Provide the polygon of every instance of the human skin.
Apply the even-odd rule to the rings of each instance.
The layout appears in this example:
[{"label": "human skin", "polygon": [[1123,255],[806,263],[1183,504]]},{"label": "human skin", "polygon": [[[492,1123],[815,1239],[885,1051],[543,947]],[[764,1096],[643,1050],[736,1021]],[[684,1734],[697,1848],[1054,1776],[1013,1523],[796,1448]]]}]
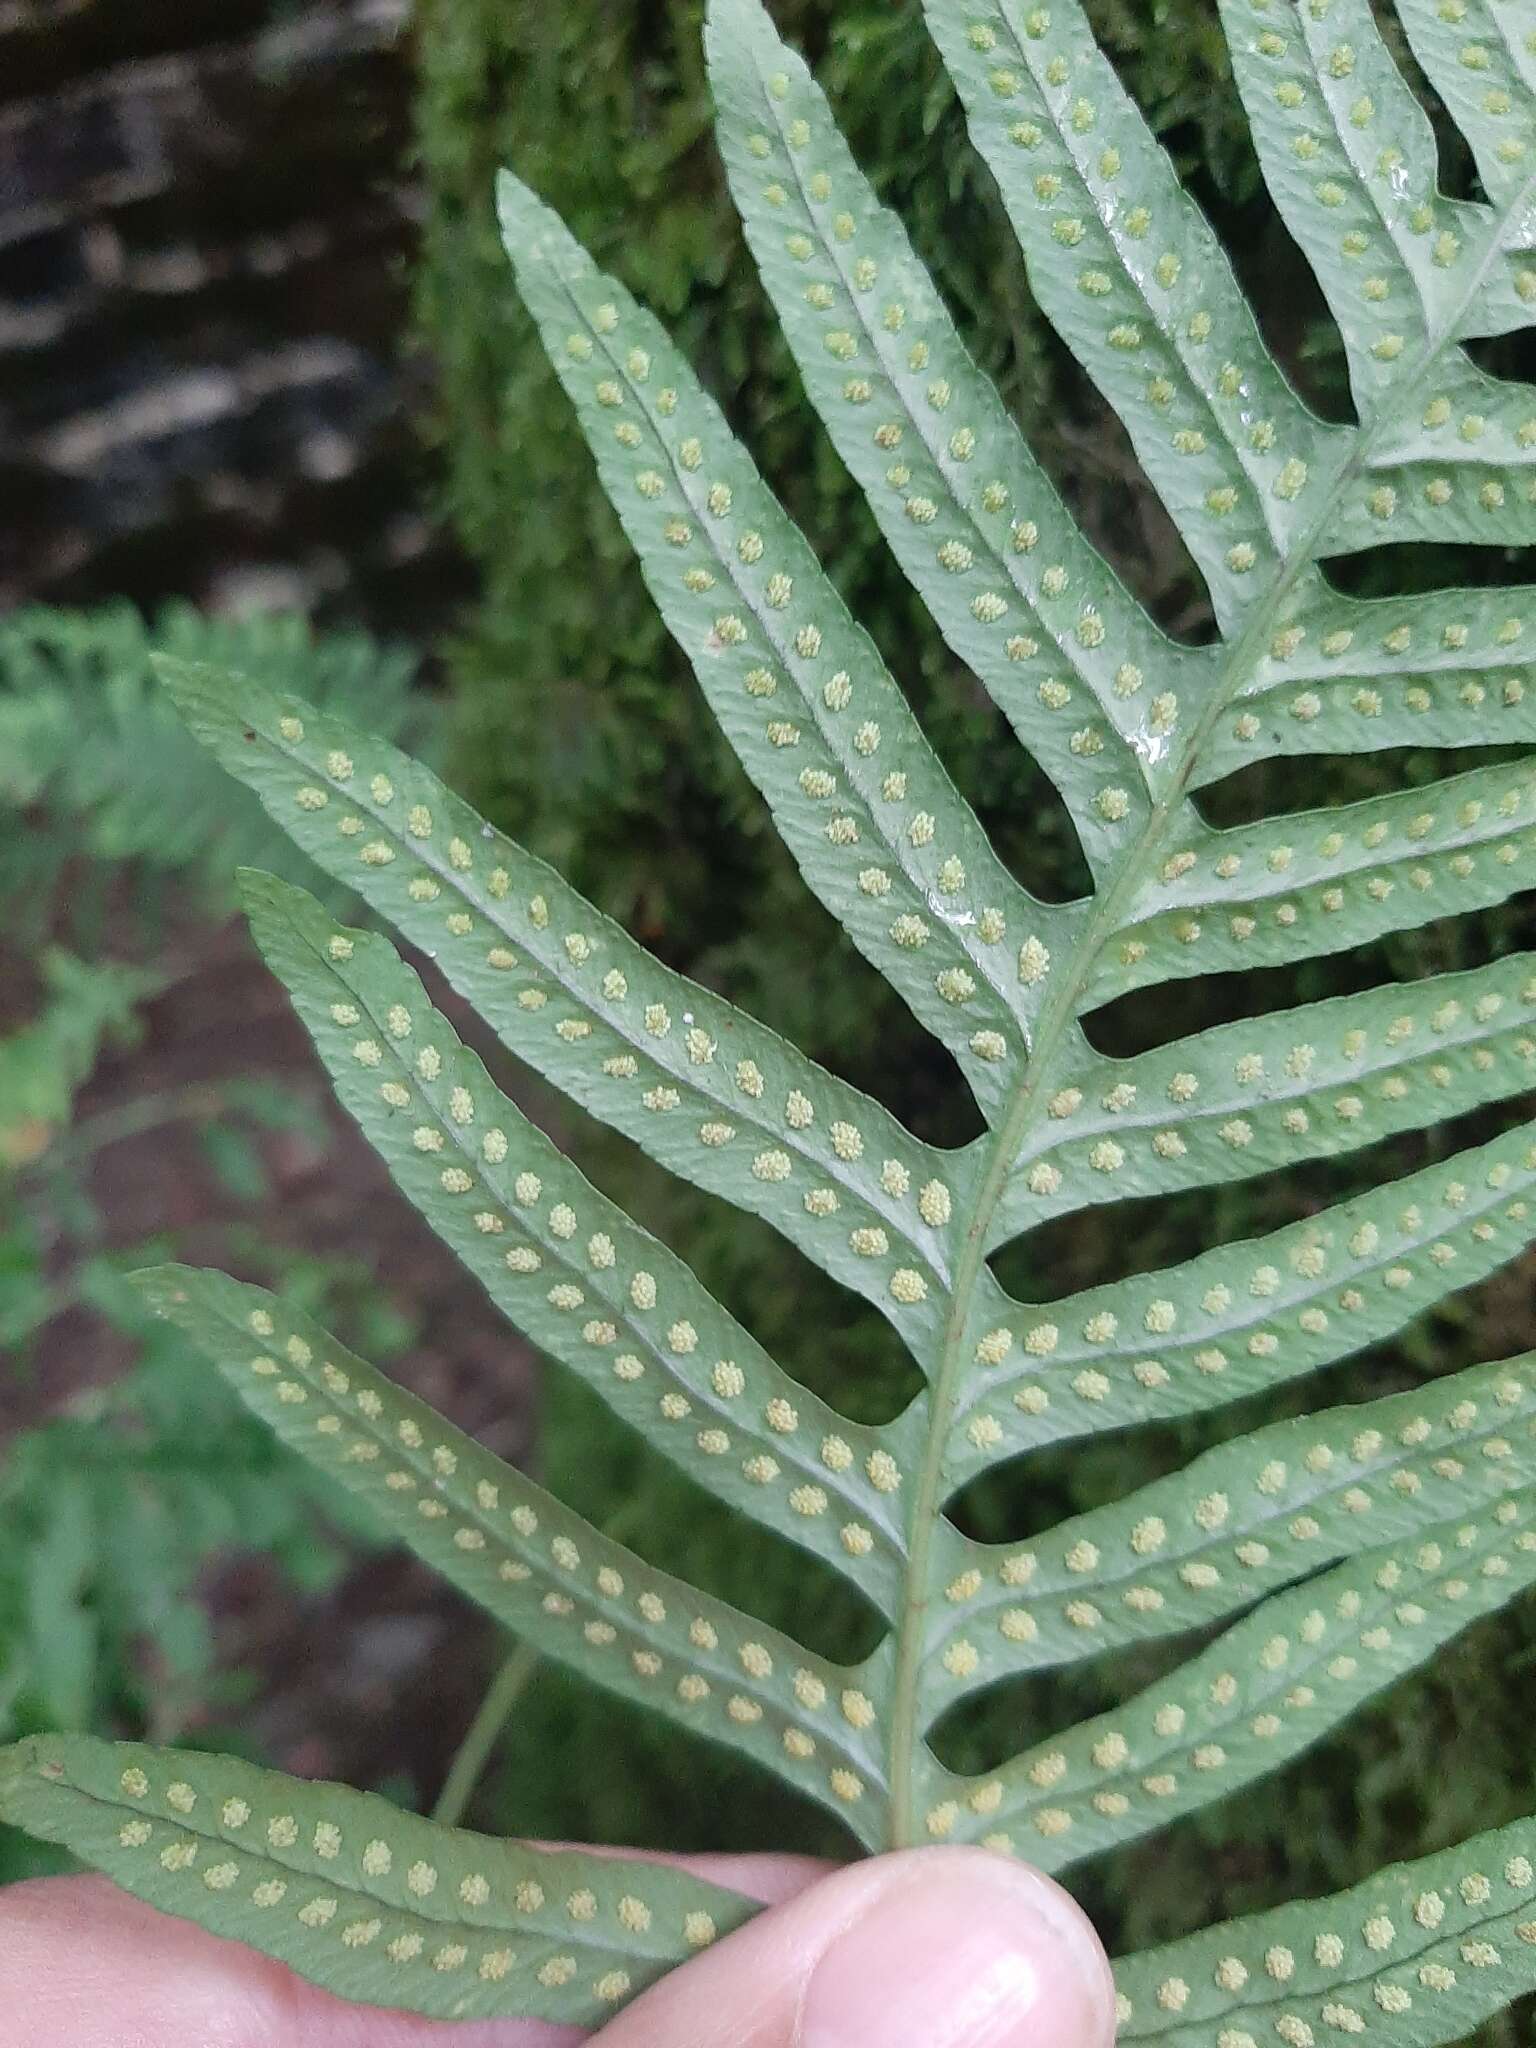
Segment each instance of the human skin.
[{"label": "human skin", "polygon": [[[833,1870],[801,1858],[688,1858],[698,1873],[764,1900],[768,1910],[649,1989],[600,2031],[596,2048],[1110,2048],[1115,2030],[1109,1966],[1090,1925],[1070,1898],[1045,1876],[980,1849],[905,1851]],[[535,2021],[439,2022],[345,2004],[250,1950],[163,1915],[97,1877],[39,1880],[0,1892],[0,2048],[436,2048],[567,2048],[584,2038],[577,2030]]]}]

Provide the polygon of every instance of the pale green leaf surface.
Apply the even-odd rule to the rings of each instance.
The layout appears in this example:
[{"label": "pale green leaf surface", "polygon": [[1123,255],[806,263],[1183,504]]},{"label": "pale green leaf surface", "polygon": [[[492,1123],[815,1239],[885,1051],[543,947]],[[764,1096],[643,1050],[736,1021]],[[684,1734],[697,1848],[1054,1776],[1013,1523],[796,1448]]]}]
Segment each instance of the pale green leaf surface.
[{"label": "pale green leaf surface", "polygon": [[1404,370],[1432,353],[1475,282],[1494,220],[1488,209],[1451,202],[1437,188],[1437,152],[1432,128],[1381,36],[1367,0],[1335,0],[1326,8],[1272,5],[1270,0],[1220,0],[1234,71],[1270,194],[1316,275],[1344,338],[1357,405],[1370,418],[1390,397]]},{"label": "pale green leaf surface", "polygon": [[1216,1248],[1180,1265],[1045,1304],[1020,1306],[996,1288],[979,1290],[970,1333],[977,1370],[957,1404],[945,1464],[945,1481],[955,1487],[1001,1458],[1070,1438],[1210,1410],[1316,1371],[1401,1331],[1448,1293],[1480,1281],[1523,1252],[1536,1234],[1536,1148],[1528,1125],[1260,1237]]},{"label": "pale green leaf surface", "polygon": [[1324,553],[1342,553],[1383,542],[1434,541],[1512,547],[1536,543],[1536,390],[1525,384],[1493,378],[1455,351],[1432,365],[1410,418],[1400,417],[1395,428],[1378,424],[1371,437],[1367,457],[1343,493],[1319,543]]},{"label": "pale green leaf surface", "polygon": [[1508,1604],[1536,1583],[1536,1497],[1528,1491],[1360,1556],[1262,1604],[1199,1655],[1125,1703],[1036,1745],[991,1774],[965,1779],[934,1769],[929,1831],[944,1840],[977,1841],[1018,1853],[1051,1872],[1133,1841],[1283,1766],[1333,1729],[1368,1698],[1426,1662],[1441,1645],[1480,1618]]},{"label": "pale green leaf surface", "polygon": [[1363,2033],[1401,2048],[1432,2048],[1463,2039],[1479,2022],[1536,1983],[1535,1822],[1521,1821],[1420,1861],[1391,1867],[1349,1891],[1209,1928],[1187,1939],[1117,1962],[1116,1979],[1121,1999],[1120,2042],[1157,2041],[1161,2048],[1251,2048],[1277,2039],[1286,2048]]},{"label": "pale green leaf surface", "polygon": [[1503,901],[1531,884],[1536,866],[1536,758],[1527,757],[1328,810],[1291,813],[1227,831],[1207,827],[1192,817],[1170,853],[1134,894],[1125,923],[1102,959],[1090,1000],[1103,1002],[1130,989],[1200,974],[1283,964],[1360,945],[1397,931]]},{"label": "pale green leaf surface", "polygon": [[[976,368],[895,214],[878,204],[801,59],[781,42],[759,0],[714,0],[706,38],[723,155],[749,242],[810,396],[908,577],[919,590],[954,652],[971,667],[1068,800],[1091,867],[1101,871],[1147,814],[1147,789],[1165,755],[1178,704],[1163,694],[1180,674],[1209,666],[1165,640],[1081,535],[986,377]],[[1102,792],[1123,789],[1131,808],[1113,821],[1096,806]]]},{"label": "pale green leaf surface", "polygon": [[1078,1],[989,0],[982,6],[927,0],[927,20],[965,106],[973,142],[995,174],[1040,304],[1129,430],[1138,457],[1203,572],[1221,623],[1232,628],[1264,593],[1279,562],[1343,459],[1347,438],[1306,411],[1264,346],[1225,254],[1095,42]]},{"label": "pale green leaf surface", "polygon": [[994,1214],[993,1245],[1031,1226],[1098,1203],[1211,1185],[1350,1151],[1521,1092],[1536,1080],[1536,954],[1517,954],[1481,968],[1385,986],[1218,1027],[1123,1060],[1100,1056],[1083,1042],[1051,1082],[1045,1123],[1037,1125]]},{"label": "pale green leaf surface", "polygon": [[1441,748],[1530,743],[1536,736],[1536,622],[1528,589],[1480,589],[1361,601],[1313,584],[1236,694],[1202,753],[1192,781],[1197,785],[1214,781],[1244,765],[1274,756],[1365,752],[1411,745]]},{"label": "pale green leaf surface", "polygon": [[1536,166],[1536,29],[1526,0],[1399,0],[1399,14],[1416,57],[1470,147],[1485,191],[1497,203],[1528,201],[1530,182]]},{"label": "pale green leaf surface", "polygon": [[570,1850],[542,1850],[441,1825],[344,1786],[300,1780],[235,1759],[75,1735],[35,1736],[0,1754],[0,1818],[61,1844],[145,1901],[231,1938],[253,1942],[304,1976],[353,2001],[456,2019],[518,2015],[596,2026],[666,1970],[753,1915],[758,1904],[676,1868]]},{"label": "pale green leaf surface", "polygon": [[509,1321],[576,1373],[661,1453],[717,1497],[819,1555],[883,1608],[896,1596],[903,1545],[899,1500],[877,1490],[867,1475],[879,1449],[907,1458],[909,1431],[877,1431],[853,1425],[784,1373],[673,1253],[599,1193],[495,1085],[382,936],[343,928],[313,897],[270,876],[247,874],[242,892],[256,941],[308,1028],[337,1092],[412,1203],[476,1276]]},{"label": "pale green leaf surface", "polygon": [[[165,681],[192,727],[320,865],[349,883],[432,962],[519,1057],[662,1164],[778,1227],[815,1262],[892,1315],[917,1356],[930,1349],[951,1261],[951,1217],[974,1171],[966,1157],[925,1147],[873,1100],[832,1076],[743,1012],[661,964],[546,866],[495,831],[418,763],[314,708],[208,667],[161,664]],[[857,1228],[885,1232],[917,1277],[904,1303],[848,1242]]]},{"label": "pale green leaf surface", "polygon": [[1523,232],[1511,224],[1507,245],[1496,251],[1486,268],[1480,287],[1465,309],[1455,331],[1460,339],[1500,336],[1528,328],[1536,307],[1536,222],[1529,222]]},{"label": "pale green leaf surface", "polygon": [[745,1753],[832,1809],[864,1840],[870,1838],[881,1771],[876,1714],[843,1669],[817,1658],[778,1632],[647,1564],[340,1346],[311,1319],[270,1294],[215,1272],[172,1266],[143,1273],[137,1282],[149,1305],[185,1329],[250,1407],[288,1443],[366,1502],[384,1527],[510,1630],[548,1656],[693,1731]]},{"label": "pale green leaf surface", "polygon": [[1534,1353],[1447,1376],[1415,1390],[1271,1425],[1207,1451],[1182,1471],[1148,1484],[1108,1507],[1088,1511],[1021,1545],[981,1545],[946,1526],[938,1548],[952,1587],[964,1587],[931,1628],[925,1689],[932,1711],[998,1679],[1211,1624],[1279,1587],[1359,1550],[1394,1541],[1536,1482]]},{"label": "pale green leaf surface", "polygon": [[1035,904],[1003,868],[874,649],[660,324],[598,270],[553,212],[506,173],[497,188],[503,235],[519,286],[596,457],[600,477],[629,535],[660,613],[692,662],[710,706],[769,807],[806,880],[922,1022],[957,1058],[984,1112],[995,1111],[1020,1060],[1025,1009],[1012,960],[1027,934],[1065,924],[1069,915]]}]

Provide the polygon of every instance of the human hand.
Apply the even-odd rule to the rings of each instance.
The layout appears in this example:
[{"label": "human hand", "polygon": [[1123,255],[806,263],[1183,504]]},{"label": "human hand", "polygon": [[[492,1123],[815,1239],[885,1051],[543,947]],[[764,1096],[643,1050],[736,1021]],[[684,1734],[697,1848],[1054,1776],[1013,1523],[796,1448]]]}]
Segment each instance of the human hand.
[{"label": "human hand", "polygon": [[[601,2031],[598,2048],[1109,2048],[1115,2030],[1109,1965],[1087,1920],[1061,1888],[1037,1873],[978,1849],[932,1849],[898,1853],[831,1871],[809,1860],[767,1857],[690,1858],[701,1875],[766,1901],[769,1910],[650,1988]],[[429,2048],[564,2048],[582,2038],[574,2029],[533,2021],[446,2023],[348,2005],[302,1981],[281,1965],[146,1907],[97,1877],[39,1880],[0,1891],[0,2048]]]}]

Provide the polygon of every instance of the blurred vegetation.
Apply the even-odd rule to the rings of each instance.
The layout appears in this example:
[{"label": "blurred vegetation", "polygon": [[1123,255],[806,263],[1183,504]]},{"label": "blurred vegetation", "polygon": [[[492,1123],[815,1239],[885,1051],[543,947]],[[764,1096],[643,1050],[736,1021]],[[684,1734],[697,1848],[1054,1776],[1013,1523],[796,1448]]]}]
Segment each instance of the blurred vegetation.
[{"label": "blurred vegetation", "polygon": [[[356,635],[314,641],[300,619],[211,622],[174,608],[150,625],[127,605],[95,614],[26,610],[0,624],[0,892],[7,907],[0,962],[0,1417],[14,1424],[0,1458],[0,1742],[42,1727],[174,1739],[194,1723],[234,1748],[245,1677],[216,1670],[213,1619],[199,1597],[214,1561],[235,1547],[262,1551],[295,1586],[314,1591],[331,1581],[364,1530],[241,1406],[170,1326],[150,1322],[120,1275],[173,1249],[166,1239],[124,1240],[121,1206],[100,1200],[96,1172],[111,1147],[139,1144],[163,1173],[165,1132],[193,1139],[208,1179],[232,1209],[217,1252],[392,1356],[411,1334],[353,1264],[281,1247],[266,1222],[246,1230],[239,1219],[277,1208],[262,1137],[315,1124],[320,1098],[254,1072],[159,1086],[131,1065],[105,1107],[80,1102],[100,1058],[141,1038],[150,1002],[170,1000],[197,965],[197,938],[229,916],[239,861],[308,865],[190,738],[152,681],[150,649],[230,662],[421,743],[421,712],[410,696],[413,663]],[[52,1867],[52,1851],[0,1829],[0,1882]]]},{"label": "blurred vegetation", "polygon": [[[490,176],[505,161],[561,208],[577,234],[669,323],[879,643],[1003,854],[1040,894],[1071,895],[1083,885],[1078,853],[1056,799],[939,640],[807,409],[755,279],[714,155],[699,49],[700,0],[615,8],[594,0],[422,0],[418,141],[429,193],[417,320],[443,372],[436,422],[446,509],[485,577],[485,597],[453,651],[453,776],[501,825],[553,861],[670,963],[721,989],[942,1143],[970,1135],[969,1104],[953,1071],[807,895],[661,627],[510,281],[493,231]],[[1087,1873],[1080,1887],[1124,1946],[1353,1878],[1536,1806],[1520,1689],[1536,1645],[1536,1615],[1491,1621],[1275,1782]],[[969,338],[1088,530],[1169,630],[1196,639],[1208,629],[1202,588],[1110,419],[1035,310],[1011,239],[912,1],[784,0],[774,14],[814,60],[858,154],[955,305]],[[838,1846],[821,1818],[787,1809],[785,1795],[546,1671],[521,1695],[485,1821],[499,1827],[676,1846]],[[1263,197],[1210,0],[1088,0],[1100,35],[1225,240],[1274,346],[1320,411],[1345,409],[1340,353],[1310,281]],[[588,1172],[675,1246],[789,1368],[855,1412],[887,1413],[905,1388],[884,1330],[767,1232],[672,1184],[605,1133],[550,1107]],[[553,1374],[545,1394],[542,1464],[554,1487],[641,1550],[820,1642],[844,1649],[863,1617],[802,1558],[765,1571],[763,1546],[649,1458],[575,1385]],[[1287,1179],[1082,1217],[1009,1257],[1008,1282],[1040,1299],[1280,1223],[1423,1161],[1422,1139]],[[1349,1386],[1372,1394],[1530,1342],[1528,1266],[1355,1369]],[[1532,940],[1518,907],[1303,968],[1265,1007],[1466,964]],[[1200,1446],[1187,1427],[1033,1465],[1026,1511],[1032,1526],[1141,1482]],[[1219,822],[1429,778],[1444,764],[1417,754],[1320,763],[1305,776],[1261,766],[1211,793]],[[953,1738],[973,1764],[1017,1746],[1020,1716],[1038,1731],[1095,1709],[1152,1677],[1149,1658],[994,1700]],[[1260,977],[1230,976],[1119,1005],[1101,1020],[1111,1052],[1260,1007]],[[1467,560],[1397,549],[1349,575],[1363,593],[1376,577],[1466,579]],[[1005,1482],[966,1504],[978,1534],[1019,1528],[1020,1489]],[[1471,563],[1473,579],[1519,580],[1510,560]]]}]

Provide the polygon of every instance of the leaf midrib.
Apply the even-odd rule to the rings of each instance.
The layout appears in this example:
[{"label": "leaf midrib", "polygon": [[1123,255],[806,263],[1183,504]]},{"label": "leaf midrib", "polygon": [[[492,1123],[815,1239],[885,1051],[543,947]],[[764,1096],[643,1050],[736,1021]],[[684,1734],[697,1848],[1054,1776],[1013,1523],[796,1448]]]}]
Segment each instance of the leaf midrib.
[{"label": "leaf midrib", "polygon": [[1499,254],[1505,227],[1536,194],[1535,173],[1504,208],[1492,214],[1480,260],[1471,267],[1461,293],[1405,375],[1388,387],[1369,419],[1358,424],[1355,439],[1289,554],[1282,556],[1268,591],[1256,605],[1222,665],[1164,792],[1154,799],[1145,824],[1093,901],[1057,990],[1042,1008],[1031,1056],[994,1132],[956,1271],[949,1318],[929,1396],[929,1439],[911,1510],[911,1544],[896,1637],[891,1708],[889,1848],[916,1846],[928,1838],[916,1806],[915,1766],[923,1736],[917,1725],[933,1542],[942,1518],[950,1416],[966,1371],[963,1344],[974,1290],[985,1263],[990,1224],[1062,1043],[1078,1015],[1078,1001],[1092,981],[1102,951],[1182,807],[1202,749],[1218,719],[1255,665],[1256,650],[1267,642],[1281,607],[1299,580],[1315,567],[1318,546],[1349,486],[1367,465],[1375,438],[1397,423],[1410,394],[1430,376]]}]

